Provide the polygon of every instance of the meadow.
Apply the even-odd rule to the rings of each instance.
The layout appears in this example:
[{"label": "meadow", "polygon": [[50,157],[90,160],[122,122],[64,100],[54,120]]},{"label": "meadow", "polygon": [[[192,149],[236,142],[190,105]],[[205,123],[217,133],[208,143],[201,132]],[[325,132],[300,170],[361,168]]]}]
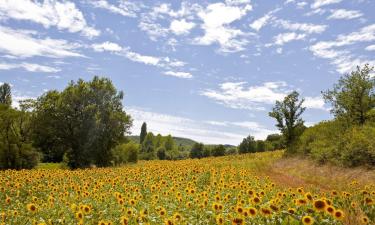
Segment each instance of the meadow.
[{"label": "meadow", "polygon": [[283,151],[269,152],[175,161],[141,161],[135,164],[112,168],[98,168],[73,170],[59,169],[51,165],[31,170],[10,170],[0,171],[0,224],[97,224],[101,225],[124,224],[276,224],[282,225],[315,224],[375,224],[375,171],[363,169],[345,170],[341,168],[328,166],[318,166],[310,161],[296,158],[288,159],[282,158]]}]

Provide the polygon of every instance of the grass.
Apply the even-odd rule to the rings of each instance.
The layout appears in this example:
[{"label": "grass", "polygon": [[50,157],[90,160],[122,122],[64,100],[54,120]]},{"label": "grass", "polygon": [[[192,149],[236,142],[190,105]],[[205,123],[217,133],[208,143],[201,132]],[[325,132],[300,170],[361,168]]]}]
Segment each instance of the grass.
[{"label": "grass", "polygon": [[36,168],[37,169],[61,169],[63,165],[61,164],[63,163],[39,163]]}]

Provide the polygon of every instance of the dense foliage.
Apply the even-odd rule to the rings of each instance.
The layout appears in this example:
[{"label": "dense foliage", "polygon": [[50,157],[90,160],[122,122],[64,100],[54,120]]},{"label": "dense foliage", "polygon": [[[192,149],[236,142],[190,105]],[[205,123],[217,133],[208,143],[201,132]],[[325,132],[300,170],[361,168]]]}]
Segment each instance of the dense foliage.
[{"label": "dense foliage", "polygon": [[370,75],[373,69],[366,65],[362,68],[358,67],[357,70],[350,73],[342,77],[334,87],[333,89],[322,93],[327,102],[331,103],[334,119],[330,121],[324,121],[306,129],[300,137],[297,145],[295,149],[298,154],[308,156],[322,163],[328,162],[333,164],[351,167],[356,166],[364,166],[375,167],[375,161],[375,78]]},{"label": "dense foliage", "polygon": [[61,92],[55,90],[47,92],[35,100],[30,100],[21,105],[21,109],[15,109],[11,107],[11,97],[9,85],[5,84],[0,87],[0,116],[1,136],[0,143],[2,168],[29,168],[36,165],[38,156],[36,149],[42,153],[44,162],[61,162],[64,158],[70,168],[79,168],[93,166],[106,166],[113,165],[114,158],[113,148],[125,141],[125,135],[129,130],[132,123],[129,115],[124,112],[122,103],[123,93],[117,91],[110,80],[105,78],[94,77],[91,81],[86,82],[80,79],[76,82],[72,82]]}]

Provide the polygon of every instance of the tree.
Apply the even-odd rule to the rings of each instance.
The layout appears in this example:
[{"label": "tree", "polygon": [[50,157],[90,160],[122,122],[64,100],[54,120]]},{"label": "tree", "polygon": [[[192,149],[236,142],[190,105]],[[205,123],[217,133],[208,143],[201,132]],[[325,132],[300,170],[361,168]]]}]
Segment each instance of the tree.
[{"label": "tree", "polygon": [[193,158],[201,158],[203,157],[204,145],[203,143],[195,143],[192,147],[190,153],[190,157]]},{"label": "tree", "polygon": [[165,137],[164,146],[166,151],[170,151],[173,150],[175,144],[173,139],[171,135],[169,135]]},{"label": "tree", "polygon": [[264,152],[266,150],[266,146],[265,141],[261,140],[257,140],[256,143],[256,152]]},{"label": "tree", "polygon": [[[94,77],[92,81],[86,82],[80,79],[76,82],[72,82],[61,92],[56,91],[48,92],[36,100],[34,108],[35,118],[34,117],[35,132],[42,135],[41,139],[51,137],[53,137],[53,144],[39,142],[43,148],[53,151],[53,147],[58,146],[64,149],[68,160],[68,167],[75,168],[88,167],[91,163],[100,166],[110,166],[113,156],[112,149],[124,140],[124,135],[129,132],[132,122],[130,117],[123,109],[122,101],[123,97],[123,93],[117,91],[110,80],[105,78]],[[46,131],[41,131],[41,129],[46,129]]]},{"label": "tree", "polygon": [[267,136],[266,141],[266,145],[267,145],[271,148],[267,149],[266,147],[266,150],[279,150],[285,148],[283,137],[282,135],[278,134],[271,134]]},{"label": "tree", "polygon": [[243,139],[243,140],[238,147],[238,152],[241,154],[245,153],[249,153],[256,152],[256,142],[254,138],[254,137],[249,135],[249,136]]},{"label": "tree", "polygon": [[277,122],[276,127],[278,127],[285,139],[287,149],[287,153],[293,153],[293,146],[298,138],[302,132],[304,128],[304,122],[301,118],[302,113],[305,111],[305,107],[302,106],[304,99],[299,100],[299,96],[298,92],[294,91],[286,96],[283,101],[276,101],[275,107],[273,109],[269,114],[269,116],[275,118]]},{"label": "tree", "polygon": [[143,122],[142,126],[141,127],[140,140],[140,144],[142,144],[147,134],[147,126],[146,122]]},{"label": "tree", "polygon": [[166,158],[166,149],[163,147],[159,147],[157,150],[157,155],[158,159],[163,160],[167,159]]},{"label": "tree", "polygon": [[148,132],[143,142],[142,147],[142,151],[146,153],[149,153],[154,152],[155,148],[154,143],[154,136],[152,132]]},{"label": "tree", "polygon": [[5,104],[3,105],[11,106],[12,102],[11,92],[11,88],[9,84],[7,83],[3,83],[5,84],[0,85],[0,104]]},{"label": "tree", "polygon": [[219,145],[215,146],[212,150],[212,155],[216,157],[217,156],[224,156],[225,154],[226,149],[225,149],[224,145]]},{"label": "tree", "polygon": [[30,122],[31,113],[26,110],[28,109],[21,104],[21,110],[14,109],[6,105],[0,105],[0,168],[5,169],[15,169],[32,168],[36,166],[39,160],[40,155],[32,145],[31,135]]},{"label": "tree", "polygon": [[136,163],[138,159],[138,155],[139,145],[133,142],[127,142],[129,143],[120,144],[113,148],[112,150],[113,154],[113,158],[115,165],[121,165],[127,163]]},{"label": "tree", "polygon": [[325,101],[331,103],[332,107],[331,111],[335,116],[337,118],[343,119],[353,124],[362,125],[366,122],[369,117],[368,113],[375,107],[375,77],[371,77],[371,73],[375,67],[370,67],[367,63],[362,69],[357,65],[357,70],[345,75],[339,79],[338,83],[334,85],[333,89],[322,92]]}]

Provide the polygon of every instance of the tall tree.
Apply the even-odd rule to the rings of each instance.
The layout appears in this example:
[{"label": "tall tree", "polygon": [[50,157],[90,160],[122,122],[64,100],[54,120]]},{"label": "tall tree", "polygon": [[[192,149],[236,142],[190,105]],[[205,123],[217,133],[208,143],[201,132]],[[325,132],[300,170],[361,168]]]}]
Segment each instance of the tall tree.
[{"label": "tall tree", "polygon": [[305,111],[305,107],[302,106],[304,99],[299,100],[299,92],[294,91],[286,96],[283,101],[277,101],[273,109],[269,114],[269,116],[275,118],[277,122],[276,127],[278,127],[285,139],[287,149],[287,153],[293,153],[293,145],[298,138],[302,132],[304,128],[304,122],[301,117],[302,113]]},{"label": "tall tree", "polygon": [[[72,82],[61,92],[54,91],[46,93],[37,100],[35,106],[35,116],[34,123],[39,124],[34,126],[38,134],[46,136],[39,138],[52,137],[52,144],[41,142],[43,148],[48,148],[53,151],[52,147],[60,146],[64,149],[69,161],[68,163],[71,168],[75,168],[86,167],[92,164],[99,166],[106,166],[110,165],[112,158],[112,148],[121,142],[128,131],[132,123],[130,117],[123,109],[122,101],[123,97],[123,93],[117,91],[110,80],[105,78],[94,77],[92,81],[86,82],[80,79],[76,82]],[[41,131],[41,129],[46,129],[46,131]]]},{"label": "tall tree", "polygon": [[337,118],[344,119],[350,123],[361,125],[365,123],[369,116],[370,111],[375,108],[375,77],[370,75],[374,68],[375,67],[371,67],[367,64],[361,68],[357,65],[357,70],[345,75],[339,79],[338,83],[335,84],[332,90],[328,90],[322,93],[325,101],[331,103],[332,107],[331,111],[335,116]]},{"label": "tall tree", "polygon": [[140,144],[142,144],[147,134],[147,126],[146,122],[143,122],[142,126],[141,127],[140,140]]},{"label": "tall tree", "polygon": [[7,83],[3,83],[5,84],[0,85],[0,104],[5,104],[3,105],[11,106],[12,102],[11,92],[11,88],[9,84]]}]

